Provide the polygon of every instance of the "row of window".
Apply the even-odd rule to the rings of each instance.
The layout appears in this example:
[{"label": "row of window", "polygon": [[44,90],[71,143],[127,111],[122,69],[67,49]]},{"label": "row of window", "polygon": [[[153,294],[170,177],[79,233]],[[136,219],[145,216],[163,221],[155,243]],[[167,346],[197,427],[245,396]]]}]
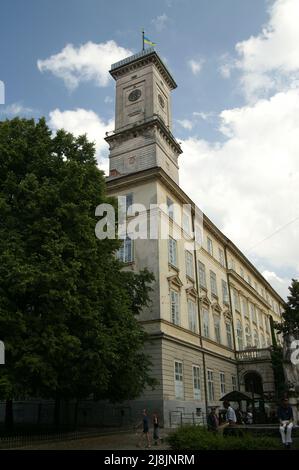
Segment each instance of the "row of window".
[{"label": "row of window", "polygon": [[[263,287],[259,286],[255,280],[253,284],[251,277],[247,274],[247,281],[271,306],[273,311],[278,315],[280,315],[280,311],[279,304],[270,297],[267,291]],[[120,251],[118,257],[125,262],[133,262],[133,244],[131,239],[127,238],[124,242],[124,246]],[[176,240],[171,239],[169,246],[169,262],[175,266],[177,265]],[[194,274],[193,261],[193,257],[192,253],[188,252],[186,254],[186,271],[187,275],[193,278]],[[133,203],[133,193],[129,193],[124,196],[125,204],[128,215],[130,215],[130,208]],[[190,220],[188,214],[183,214],[183,228],[185,232],[190,233]],[[167,205],[168,215],[172,220],[174,217],[173,201],[167,196]],[[218,262],[224,267],[226,267],[225,256],[222,248],[218,246]],[[214,253],[213,240],[207,235],[207,250],[210,255],[214,257]],[[236,271],[234,258],[230,258],[229,263],[229,268]],[[240,276],[245,279],[244,269],[240,266]],[[205,274],[202,279],[203,285],[201,286],[206,287]],[[217,285],[213,282],[215,288],[213,293],[217,292]]]},{"label": "row of window", "polygon": [[[202,335],[206,338],[214,339],[218,344],[224,344],[233,350],[233,341],[232,324],[230,320],[225,320],[225,340],[222,336],[220,315],[216,313],[213,314],[213,332],[211,332],[211,327],[210,314],[208,308],[204,307],[202,309]],[[250,325],[246,324],[244,332],[240,319],[236,320],[237,345],[237,349],[242,350],[249,347],[265,348],[270,346],[270,339],[269,335],[264,335],[261,331],[259,335],[257,328],[251,333]],[[170,290],[171,318],[171,322],[176,325],[180,326],[180,297],[178,292],[174,290]],[[188,311],[188,325],[190,330],[198,334],[198,324],[197,307],[196,302],[191,299],[187,299]]]},{"label": "row of window", "polygon": [[[237,379],[236,375],[231,375],[229,385],[227,382],[227,378],[225,373],[221,371],[219,373],[219,392],[220,393],[216,394],[216,372],[208,368],[206,372],[207,376],[207,385],[208,401],[214,401],[219,399],[228,391],[237,390]],[[175,360],[174,363],[174,371],[175,393],[175,397],[178,399],[184,399],[184,373],[183,362]],[[192,365],[193,396],[195,400],[203,400],[202,389],[203,389],[201,381],[201,367],[198,365]]]},{"label": "row of window", "polygon": [[269,321],[268,317],[262,313],[263,312],[252,303],[247,300],[244,296],[240,296],[236,289],[232,289],[233,299],[233,305],[235,310],[243,315],[244,318],[252,321],[254,324],[259,325],[260,328],[264,329],[268,333],[270,332]]},{"label": "row of window", "polygon": [[[178,268],[177,253],[177,240],[170,237],[168,241],[168,260],[171,265]],[[194,260],[193,253],[186,250],[185,255],[186,275],[192,279],[194,279]],[[205,266],[202,262],[198,261],[198,273],[199,283],[200,287],[205,289],[207,288],[206,271]],[[211,269],[210,272],[210,286],[212,295],[218,297],[218,292],[216,272],[215,274]],[[223,278],[221,281],[222,291],[222,295],[223,303],[229,304],[228,284]]]}]

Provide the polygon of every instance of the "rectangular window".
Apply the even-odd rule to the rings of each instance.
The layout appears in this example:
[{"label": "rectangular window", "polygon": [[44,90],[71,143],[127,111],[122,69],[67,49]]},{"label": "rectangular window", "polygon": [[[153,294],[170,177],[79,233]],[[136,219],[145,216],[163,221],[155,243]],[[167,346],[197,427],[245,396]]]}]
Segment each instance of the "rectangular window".
[{"label": "rectangular window", "polygon": [[227,346],[232,349],[233,348],[232,337],[232,331],[231,324],[230,322],[226,322],[226,330],[227,342]]},{"label": "rectangular window", "polygon": [[218,295],[217,292],[217,285],[216,274],[212,271],[210,271],[210,276],[211,290],[212,294],[216,296]]},{"label": "rectangular window", "polygon": [[173,202],[168,196],[167,198],[167,211],[169,218],[173,219],[174,217],[174,209]]},{"label": "rectangular window", "polygon": [[206,274],[205,265],[199,261],[198,262],[198,267],[199,281],[200,287],[202,287],[206,288]]},{"label": "rectangular window", "polygon": [[131,238],[127,237],[128,238],[124,239],[122,245],[116,253],[117,258],[121,261],[125,263],[133,262],[133,242]]},{"label": "rectangular window", "polygon": [[200,367],[198,366],[194,366],[194,365],[192,366],[193,372],[193,381],[194,399],[197,400],[201,400],[201,388],[200,371]]},{"label": "rectangular window", "polygon": [[219,249],[219,261],[222,266],[225,267],[225,262],[224,253],[222,249],[220,247]]},{"label": "rectangular window", "polygon": [[132,215],[132,207],[131,207],[133,204],[133,193],[130,193],[125,195],[126,199],[126,211],[128,216]]},{"label": "rectangular window", "polygon": [[203,335],[208,338],[209,336],[209,313],[207,309],[205,308],[204,307],[202,311],[203,315]]},{"label": "rectangular window", "polygon": [[187,251],[185,251],[186,270],[186,274],[193,279],[194,277],[193,259],[193,255],[191,252]]},{"label": "rectangular window", "polygon": [[237,377],[234,375],[233,374],[231,378],[232,380],[232,391],[237,390]]},{"label": "rectangular window", "polygon": [[243,297],[242,298],[241,302],[242,306],[242,312],[245,317],[248,317],[248,306],[247,299]]},{"label": "rectangular window", "polygon": [[215,400],[214,387],[214,378],[213,371],[211,370],[207,370],[207,374],[208,390],[208,397],[209,401],[213,401]]},{"label": "rectangular window", "polygon": [[214,324],[215,338],[216,342],[221,343],[221,339],[220,324],[220,317],[218,315],[214,315]]},{"label": "rectangular window", "polygon": [[240,299],[238,291],[235,289],[233,289],[234,303],[235,310],[236,310],[240,311]]},{"label": "rectangular window", "polygon": [[257,319],[255,306],[251,303],[250,304],[250,308],[251,318],[254,323],[257,323]]},{"label": "rectangular window", "polygon": [[188,313],[189,325],[189,329],[194,332],[198,331],[197,330],[197,325],[196,310],[196,306],[195,302],[189,299],[188,302]]},{"label": "rectangular window", "polygon": [[183,366],[182,362],[177,361],[176,360],[174,364],[175,368],[175,394],[176,398],[181,399],[185,398],[184,397],[183,375]]},{"label": "rectangular window", "polygon": [[176,267],[177,265],[177,241],[171,237],[169,237],[168,244],[168,260],[170,264]]},{"label": "rectangular window", "polygon": [[242,267],[240,267],[240,275],[243,279],[244,277],[244,271]]},{"label": "rectangular window", "polygon": [[222,289],[223,303],[225,304],[229,304],[229,300],[228,289],[227,282],[224,280],[222,280]]},{"label": "rectangular window", "polygon": [[251,285],[251,279],[249,275],[248,274],[248,279],[247,277],[249,285]]},{"label": "rectangular window", "polygon": [[185,213],[183,213],[183,231],[189,235],[190,235],[190,220],[189,215],[188,215]]},{"label": "rectangular window", "polygon": [[207,238],[207,248],[208,252],[212,257],[213,255],[213,244],[212,240],[208,237]]},{"label": "rectangular window", "polygon": [[226,391],[225,380],[225,374],[222,372],[220,372],[220,390],[221,398],[224,394],[225,396]]},{"label": "rectangular window", "polygon": [[171,322],[175,324],[175,325],[179,325],[180,324],[179,305],[179,294],[175,291],[171,290],[170,292],[171,308]]},{"label": "rectangular window", "polygon": [[229,268],[235,271],[235,262],[233,258],[230,258],[229,264]]}]

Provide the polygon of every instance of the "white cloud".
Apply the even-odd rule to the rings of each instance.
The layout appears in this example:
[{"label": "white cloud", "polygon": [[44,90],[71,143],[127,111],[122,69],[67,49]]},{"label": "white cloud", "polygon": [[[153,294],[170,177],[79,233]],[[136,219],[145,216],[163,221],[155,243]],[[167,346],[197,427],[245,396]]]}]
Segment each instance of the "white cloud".
[{"label": "white cloud", "polygon": [[188,62],[188,66],[189,66],[193,74],[196,75],[200,73],[201,72],[204,61],[203,59],[198,60],[192,59],[191,58]]},{"label": "white cloud", "polygon": [[287,226],[271,237],[267,238],[280,227],[299,215],[299,200],[298,196],[299,180],[299,141],[298,137],[299,119],[299,89],[277,93],[270,99],[260,100],[253,105],[223,111],[220,115],[221,124],[220,131],[227,137],[224,142],[211,143],[201,139],[191,138],[184,140],[182,146],[184,151],[180,165],[181,185],[193,198],[204,211],[244,252],[267,262],[266,266],[272,266],[273,272],[282,267],[289,267],[294,273],[299,272],[298,241],[299,237],[299,220]]},{"label": "white cloud", "polygon": [[187,119],[182,119],[184,120],[177,120],[177,121],[183,128],[188,130],[192,130],[193,126],[193,125],[192,121],[191,121]]},{"label": "white cloud", "polygon": [[161,32],[166,26],[169,20],[168,16],[164,13],[163,14],[156,17],[157,18],[152,19],[151,23],[153,24],[158,32]]},{"label": "white cloud", "polygon": [[29,114],[34,112],[35,111],[31,108],[23,106],[21,103],[13,103],[3,108],[0,108],[0,114],[9,116],[24,115]]},{"label": "white cloud", "polygon": [[214,116],[214,113],[210,112],[196,112],[196,111],[191,114],[195,117],[197,117],[205,121],[209,120],[210,118]]},{"label": "white cloud", "polygon": [[109,71],[111,64],[131,55],[132,51],[119,46],[115,41],[111,40],[104,43],[97,44],[92,42],[88,42],[76,48],[73,44],[69,44],[64,47],[61,52],[55,54],[44,60],[38,60],[37,65],[41,72],[50,72],[59,78],[63,79],[64,83],[70,90],[74,90],[80,83],[92,81],[98,86],[103,87],[107,86],[109,82]]},{"label": "white cloud", "polygon": [[69,132],[73,133],[76,136],[87,134],[88,139],[96,143],[96,153],[99,165],[100,168],[108,174],[108,146],[104,140],[105,133],[114,129],[114,123],[112,120],[108,122],[104,122],[96,113],[91,110],[87,110],[80,108],[73,110],[60,111],[58,108],[49,113],[49,120],[48,125],[54,132],[62,128]]},{"label": "white cloud", "polygon": [[252,36],[247,40],[237,43],[236,48],[239,58],[236,63],[236,67],[240,69],[242,73],[242,78],[241,80],[244,92],[249,100],[254,99],[262,93],[281,91],[294,84],[298,85],[299,75],[299,56],[298,52],[299,36],[298,20],[299,16],[299,0],[276,0],[271,6],[269,10],[269,21],[258,36]]},{"label": "white cloud", "polygon": [[104,103],[108,104],[113,103],[113,98],[110,96],[106,96],[104,99]]},{"label": "white cloud", "polygon": [[289,295],[289,291],[288,288],[290,284],[290,280],[288,279],[279,277],[275,272],[267,271],[263,271],[262,274],[265,278],[282,297],[286,300],[288,295]]}]

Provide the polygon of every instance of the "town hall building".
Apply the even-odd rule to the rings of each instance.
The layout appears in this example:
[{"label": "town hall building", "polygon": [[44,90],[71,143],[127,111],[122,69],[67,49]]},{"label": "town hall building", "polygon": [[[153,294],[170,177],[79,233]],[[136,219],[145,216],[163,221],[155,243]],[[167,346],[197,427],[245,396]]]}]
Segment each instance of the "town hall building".
[{"label": "town hall building", "polygon": [[[274,341],[280,341],[272,327],[273,320],[280,321],[284,301],[235,244],[224,235],[179,186],[179,162],[183,151],[172,133],[171,93],[177,86],[169,70],[152,47],[112,65],[110,72],[116,83],[115,129],[105,137],[110,149],[110,165],[107,183],[109,195],[125,197],[128,205],[142,204],[149,219],[151,206],[156,205],[157,236],[133,240],[128,236],[118,254],[128,269],[136,271],[148,268],[155,276],[150,304],[138,318],[150,337],[146,349],[152,361],[152,374],[159,382],[154,390],[148,389],[136,400],[127,403],[123,412],[134,416],[145,407],[151,412],[157,411],[167,427],[177,419],[205,415],[211,406],[220,406],[219,400],[228,392],[239,390],[269,398],[276,392],[271,359],[271,347]],[[160,236],[165,221],[170,225],[170,237]],[[200,238],[196,237],[196,213],[202,214],[200,222]],[[183,217],[176,217],[177,208],[182,208]],[[137,214],[128,212],[128,219],[134,219]],[[174,233],[183,233],[184,237],[176,237]],[[184,214],[185,205],[192,209]],[[200,173],[197,181],[200,186]]]}]

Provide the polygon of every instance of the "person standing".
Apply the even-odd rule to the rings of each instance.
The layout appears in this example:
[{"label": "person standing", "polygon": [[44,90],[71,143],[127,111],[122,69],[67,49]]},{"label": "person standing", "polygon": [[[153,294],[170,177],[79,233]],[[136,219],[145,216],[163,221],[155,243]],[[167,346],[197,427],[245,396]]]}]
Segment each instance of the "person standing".
[{"label": "person standing", "polygon": [[280,424],[279,428],[283,445],[287,448],[291,448],[292,439],[291,435],[293,426],[293,412],[292,408],[289,404],[288,398],[283,398],[280,406],[277,412]]},{"label": "person standing", "polygon": [[218,432],[219,424],[219,420],[216,414],[216,408],[214,407],[212,407],[207,419],[208,430],[215,433]]},{"label": "person standing", "polygon": [[[142,416],[142,422],[140,423],[142,426],[142,432],[140,436],[137,446],[140,447],[144,441],[145,440],[147,444],[146,447],[150,448],[151,447],[150,443],[149,426],[149,418],[146,409],[143,409]],[[138,424],[137,427],[139,426]]]},{"label": "person standing", "polygon": [[236,425],[237,421],[235,410],[232,407],[228,401],[224,401],[224,407],[227,411],[226,416],[226,421],[230,427]]}]

